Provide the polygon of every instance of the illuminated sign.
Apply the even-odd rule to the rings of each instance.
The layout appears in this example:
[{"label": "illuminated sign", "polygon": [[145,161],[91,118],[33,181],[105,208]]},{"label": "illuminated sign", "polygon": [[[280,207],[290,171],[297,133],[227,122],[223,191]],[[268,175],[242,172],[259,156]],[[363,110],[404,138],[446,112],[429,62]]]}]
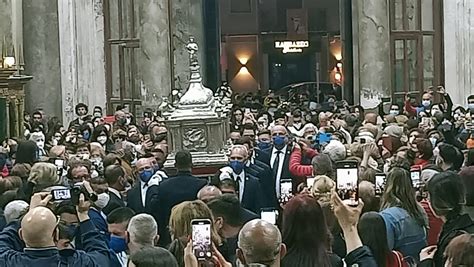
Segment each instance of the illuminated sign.
[{"label": "illuminated sign", "polygon": [[308,42],[310,41],[276,41],[275,44],[275,48],[278,48],[283,49],[282,52],[282,53],[286,54],[287,53],[301,53],[303,52],[303,48],[308,48],[310,43]]}]

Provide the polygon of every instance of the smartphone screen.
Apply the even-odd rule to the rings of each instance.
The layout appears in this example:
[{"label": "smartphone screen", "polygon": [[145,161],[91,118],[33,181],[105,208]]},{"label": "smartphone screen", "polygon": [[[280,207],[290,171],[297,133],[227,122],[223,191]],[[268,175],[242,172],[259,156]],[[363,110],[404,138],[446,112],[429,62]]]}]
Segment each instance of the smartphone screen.
[{"label": "smartphone screen", "polygon": [[261,212],[261,219],[274,225],[278,224],[277,223],[278,211],[274,209],[262,209]]},{"label": "smartphone screen", "polygon": [[282,203],[286,203],[291,199],[292,195],[292,183],[291,179],[282,179],[280,182],[280,202]]},{"label": "smartphone screen", "polygon": [[211,224],[210,220],[206,219],[200,220],[192,220],[191,225],[192,223],[192,232],[193,250],[194,254],[199,261],[204,261],[208,260],[212,258],[211,247]]},{"label": "smartphone screen", "polygon": [[337,187],[338,193],[342,200],[349,205],[354,206],[358,206],[358,163],[354,161],[345,161],[337,163],[337,171],[336,169],[337,177]]},{"label": "smartphone screen", "polygon": [[412,170],[411,173],[411,178],[413,186],[414,187],[416,188],[417,187],[420,185],[420,171],[418,170]]},{"label": "smartphone screen", "polygon": [[54,163],[58,169],[60,168],[64,168],[64,160],[62,159],[56,159],[55,158]]},{"label": "smartphone screen", "polygon": [[375,189],[376,194],[381,195],[383,192],[385,187],[386,179],[386,175],[382,173],[378,174],[376,174]]},{"label": "smartphone screen", "polygon": [[70,200],[71,198],[71,194],[69,189],[56,189],[51,191],[52,196],[52,200],[54,201],[63,200]]}]

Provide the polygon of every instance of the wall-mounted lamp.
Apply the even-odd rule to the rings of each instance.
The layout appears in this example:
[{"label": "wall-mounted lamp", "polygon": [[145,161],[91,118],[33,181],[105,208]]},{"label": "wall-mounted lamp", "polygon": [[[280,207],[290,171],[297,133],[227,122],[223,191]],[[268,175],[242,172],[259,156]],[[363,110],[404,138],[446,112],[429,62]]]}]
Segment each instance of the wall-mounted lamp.
[{"label": "wall-mounted lamp", "polygon": [[340,62],[337,62],[336,66],[338,69],[342,69],[343,64],[341,63],[343,62],[338,61]]},{"label": "wall-mounted lamp", "polygon": [[336,81],[337,82],[341,82],[342,78],[342,74],[340,72],[336,72],[334,77]]},{"label": "wall-mounted lamp", "polygon": [[241,75],[250,75],[250,73],[247,67],[246,66],[242,66],[241,69],[240,69],[238,74]]}]

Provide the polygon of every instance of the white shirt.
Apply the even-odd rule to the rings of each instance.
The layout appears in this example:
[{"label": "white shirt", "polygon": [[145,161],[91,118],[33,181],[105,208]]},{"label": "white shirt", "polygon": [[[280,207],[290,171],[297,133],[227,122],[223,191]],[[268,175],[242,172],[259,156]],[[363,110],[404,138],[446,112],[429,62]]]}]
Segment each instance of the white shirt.
[{"label": "white shirt", "polygon": [[278,155],[279,157],[279,164],[276,177],[275,178],[276,181],[275,186],[276,184],[275,188],[277,196],[278,198],[280,195],[280,183],[282,171],[286,153],[287,147],[287,145],[285,145],[279,154],[277,152],[278,150],[274,147],[272,150],[271,158],[270,165],[271,163],[271,167],[273,170],[273,165],[277,156]]},{"label": "white shirt", "polygon": [[140,186],[141,190],[142,202],[143,207],[145,207],[146,199],[146,195],[149,188],[154,185],[158,185],[159,184],[159,180],[156,178],[151,177],[153,178],[149,180],[148,183],[145,184],[144,182],[140,180]]},{"label": "white shirt", "polygon": [[233,171],[233,176],[236,182],[238,177],[240,178],[239,185],[239,201],[241,202],[243,198],[243,196],[245,185],[245,171],[242,171],[239,175],[234,172]]},{"label": "white shirt", "polygon": [[115,195],[120,199],[122,199],[122,197],[119,191],[114,188],[109,187],[108,189],[109,193],[113,193]]}]

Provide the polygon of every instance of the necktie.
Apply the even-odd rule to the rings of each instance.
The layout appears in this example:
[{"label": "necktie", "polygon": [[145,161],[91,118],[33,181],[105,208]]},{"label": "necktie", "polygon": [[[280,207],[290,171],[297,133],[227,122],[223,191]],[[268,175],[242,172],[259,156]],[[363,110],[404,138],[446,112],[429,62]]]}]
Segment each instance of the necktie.
[{"label": "necktie", "polygon": [[239,195],[240,191],[239,193],[240,189],[240,183],[241,181],[240,176],[236,175],[235,175],[234,179],[235,185],[235,189],[236,193],[240,200],[240,193]]},{"label": "necktie", "polygon": [[278,174],[279,165],[280,161],[280,154],[283,152],[278,150],[274,153],[276,153],[276,156],[273,163],[273,169],[272,167],[274,177],[276,178]]}]

